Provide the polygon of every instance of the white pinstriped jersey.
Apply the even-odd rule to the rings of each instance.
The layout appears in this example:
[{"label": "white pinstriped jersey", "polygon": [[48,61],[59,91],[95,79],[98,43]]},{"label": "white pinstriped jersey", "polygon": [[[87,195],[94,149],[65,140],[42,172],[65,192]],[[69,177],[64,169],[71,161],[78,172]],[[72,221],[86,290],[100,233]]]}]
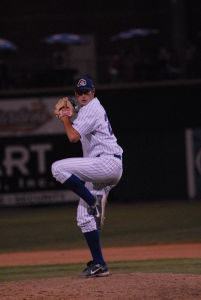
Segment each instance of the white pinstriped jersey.
[{"label": "white pinstriped jersey", "polygon": [[[53,163],[52,168],[52,172],[57,181],[63,183],[73,175],[77,176],[82,181],[83,181],[88,189],[94,196],[98,194],[106,198],[107,198],[111,189],[117,185],[122,175],[123,170],[122,159],[119,157],[114,156],[114,154],[118,155],[122,155],[123,151],[121,147],[118,145],[117,140],[113,132],[106,114],[105,110],[96,97],[85,106],[81,107],[75,119],[73,121],[73,126],[80,134],[84,157],[62,159]],[[88,205],[81,197],[80,199],[77,211],[77,222],[83,233],[97,230],[96,222],[93,216],[88,213]]]},{"label": "white pinstriped jersey", "polygon": [[81,107],[78,114],[77,118],[73,122],[73,128],[77,130],[81,136],[81,140],[83,152],[83,157],[95,157],[99,155],[106,154],[113,154],[122,155],[123,151],[121,147],[118,145],[117,140],[113,132],[106,113],[105,110],[96,96],[95,98],[90,101],[86,106]]}]

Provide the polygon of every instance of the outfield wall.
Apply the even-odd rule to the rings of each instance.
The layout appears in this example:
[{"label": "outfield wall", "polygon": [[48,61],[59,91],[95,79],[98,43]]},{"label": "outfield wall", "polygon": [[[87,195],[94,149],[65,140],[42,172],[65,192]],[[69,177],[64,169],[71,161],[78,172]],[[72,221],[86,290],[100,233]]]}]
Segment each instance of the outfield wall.
[{"label": "outfield wall", "polygon": [[[166,83],[116,86],[105,86],[97,87],[96,94],[106,109],[112,125],[113,130],[124,150],[123,160],[124,168],[123,176],[119,184],[110,194],[111,201],[138,201],[158,199],[178,199],[199,198],[199,188],[193,197],[189,192],[189,176],[187,176],[186,135],[186,129],[198,130],[201,125],[201,82]],[[5,92],[0,94],[0,137],[1,141],[0,154],[0,205],[18,205],[25,204],[65,202],[77,200],[73,193],[63,190],[61,185],[55,182],[51,175],[51,165],[53,161],[67,157],[82,155],[80,144],[70,144],[64,134],[62,125],[54,117],[52,113],[54,105],[59,97],[73,94],[71,88],[62,90]],[[197,140],[200,135],[195,135]],[[198,179],[195,183],[200,184]],[[197,148],[199,152],[199,142]]]}]

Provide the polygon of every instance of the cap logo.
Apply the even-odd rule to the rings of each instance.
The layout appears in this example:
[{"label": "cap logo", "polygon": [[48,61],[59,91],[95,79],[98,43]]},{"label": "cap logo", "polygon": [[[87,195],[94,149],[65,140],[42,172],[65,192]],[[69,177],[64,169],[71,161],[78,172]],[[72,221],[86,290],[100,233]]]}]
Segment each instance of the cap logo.
[{"label": "cap logo", "polygon": [[87,85],[87,81],[84,79],[80,79],[77,84],[77,87],[83,87]]}]

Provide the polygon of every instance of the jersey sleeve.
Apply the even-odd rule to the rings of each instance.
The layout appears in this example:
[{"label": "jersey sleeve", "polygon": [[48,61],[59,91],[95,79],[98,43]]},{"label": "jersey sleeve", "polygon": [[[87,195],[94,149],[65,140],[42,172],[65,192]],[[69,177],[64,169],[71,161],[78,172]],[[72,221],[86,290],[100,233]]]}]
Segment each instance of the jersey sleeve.
[{"label": "jersey sleeve", "polygon": [[88,106],[83,107],[80,110],[77,117],[74,121],[72,127],[79,132],[80,136],[88,134],[92,132],[96,129],[97,124],[96,120],[97,120],[96,116],[96,112],[91,107],[87,105]]}]

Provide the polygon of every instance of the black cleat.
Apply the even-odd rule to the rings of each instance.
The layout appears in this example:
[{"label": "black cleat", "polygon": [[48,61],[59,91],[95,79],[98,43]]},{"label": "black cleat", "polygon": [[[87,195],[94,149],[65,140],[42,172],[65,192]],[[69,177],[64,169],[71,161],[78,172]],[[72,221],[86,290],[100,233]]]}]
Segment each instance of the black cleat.
[{"label": "black cleat", "polygon": [[108,268],[107,265],[102,265],[93,263],[93,261],[87,264],[87,266],[83,271],[80,276],[83,277],[89,278],[98,277],[104,277],[109,275],[110,273]]},{"label": "black cleat", "polygon": [[94,266],[94,262],[92,260],[88,262],[86,267],[83,271],[82,273],[85,273],[93,264]]}]

